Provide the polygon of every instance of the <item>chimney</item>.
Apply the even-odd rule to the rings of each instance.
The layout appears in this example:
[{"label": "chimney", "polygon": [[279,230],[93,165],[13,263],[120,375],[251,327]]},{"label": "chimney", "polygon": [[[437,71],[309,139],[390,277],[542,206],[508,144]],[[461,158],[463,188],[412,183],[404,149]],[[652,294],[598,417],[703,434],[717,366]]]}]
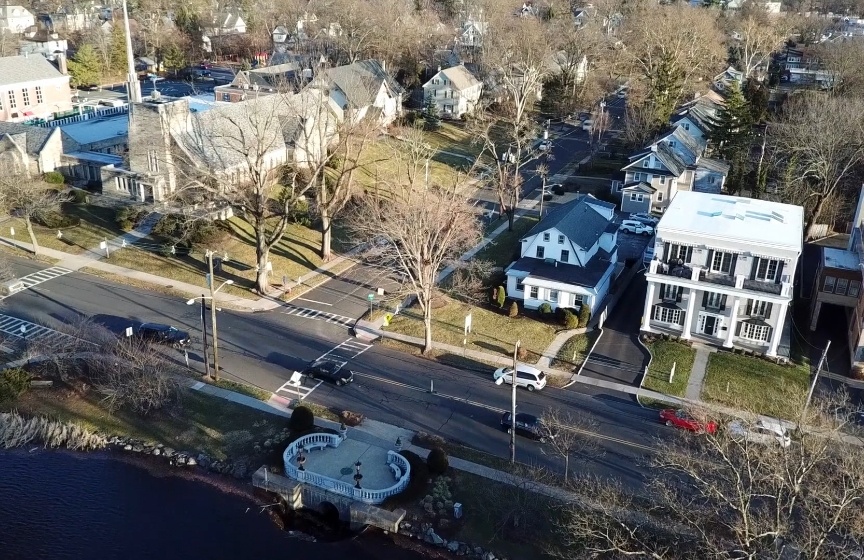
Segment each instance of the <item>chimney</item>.
[{"label": "chimney", "polygon": [[67,61],[65,53],[56,53],[55,58],[57,63],[58,69],[63,75],[68,75],[68,70]]}]

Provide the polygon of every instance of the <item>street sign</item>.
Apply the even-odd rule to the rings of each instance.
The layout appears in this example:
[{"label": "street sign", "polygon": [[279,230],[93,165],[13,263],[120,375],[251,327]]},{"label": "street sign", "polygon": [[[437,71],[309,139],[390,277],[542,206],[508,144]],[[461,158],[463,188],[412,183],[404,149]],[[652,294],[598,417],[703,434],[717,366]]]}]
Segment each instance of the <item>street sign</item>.
[{"label": "street sign", "polygon": [[375,294],[371,293],[370,292],[367,296],[367,298],[370,302],[374,301],[375,297]]},{"label": "street sign", "polygon": [[133,327],[129,326],[131,327],[127,327],[125,331],[125,336],[130,337],[133,335]]},{"label": "street sign", "polygon": [[107,241],[101,241],[100,244],[100,249],[105,250],[107,250]]},{"label": "street sign", "polygon": [[15,233],[15,231],[14,227],[10,227],[10,235],[14,237]]},{"label": "street sign", "polygon": [[472,314],[468,313],[465,317],[464,328],[464,334],[466,335],[470,333],[471,332],[472,324]]}]

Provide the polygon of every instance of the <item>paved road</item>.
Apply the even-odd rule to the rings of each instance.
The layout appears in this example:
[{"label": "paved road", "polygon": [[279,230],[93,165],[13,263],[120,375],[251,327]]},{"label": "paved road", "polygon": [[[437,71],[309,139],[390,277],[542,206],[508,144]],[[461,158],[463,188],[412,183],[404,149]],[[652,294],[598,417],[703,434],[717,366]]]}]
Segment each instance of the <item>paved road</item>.
[{"label": "paved road", "polygon": [[[430,431],[504,458],[508,455],[508,436],[499,429],[500,412],[509,407],[509,390],[491,383],[491,369],[474,372],[447,367],[380,346],[365,345],[350,337],[345,326],[316,317],[303,317],[286,309],[265,313],[248,314],[221,312],[219,322],[221,361],[226,374],[292,398],[292,390],[282,389],[292,371],[323,355],[348,362],[347,366],[358,372],[356,384],[340,390],[326,385],[304,387],[301,396],[333,408],[357,411],[367,416],[414,430]],[[134,321],[163,321],[199,334],[199,310],[172,297],[122,286],[92,276],[70,273],[46,281],[4,300],[4,314],[37,322],[69,319],[80,313],[91,316],[119,332]],[[519,391],[519,409],[537,415],[550,406],[565,407],[598,423],[597,433],[604,455],[588,460],[582,469],[600,474],[613,475],[633,484],[641,480],[641,461],[656,437],[668,436],[670,430],[656,422],[656,413],[639,408],[629,397],[608,394],[575,385],[569,389],[548,388],[537,394]],[[553,466],[560,463],[537,443],[519,439],[518,452],[520,460]],[[45,268],[16,262],[19,276]],[[434,382],[436,394],[427,393],[430,380]],[[191,360],[201,360],[193,350]]]},{"label": "paved road", "polygon": [[399,289],[401,283],[399,273],[384,267],[367,264],[358,264],[347,272],[330,280],[297,298],[293,299],[292,304],[305,307],[346,316],[356,319],[369,309],[370,305],[368,297],[370,293],[374,295],[374,302],[383,299],[378,294],[378,289],[383,289],[385,296]]}]

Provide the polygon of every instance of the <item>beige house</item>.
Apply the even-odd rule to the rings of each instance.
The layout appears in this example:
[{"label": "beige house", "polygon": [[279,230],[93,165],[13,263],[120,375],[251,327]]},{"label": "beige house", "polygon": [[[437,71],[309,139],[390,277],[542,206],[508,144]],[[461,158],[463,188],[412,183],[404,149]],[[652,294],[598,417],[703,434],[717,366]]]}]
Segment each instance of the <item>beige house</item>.
[{"label": "beige house", "polygon": [[424,99],[431,99],[437,107],[440,115],[453,118],[459,118],[464,114],[472,112],[479,101],[482,91],[483,83],[462,65],[452,67],[438,71],[430,80],[423,85]]},{"label": "beige house", "polygon": [[376,119],[383,127],[391,124],[402,112],[404,89],[386,71],[383,65],[376,60],[370,59],[348,65],[331,68],[319,73],[313,83],[313,88],[329,91],[331,102],[341,109],[345,118],[353,122],[358,122],[367,117]]},{"label": "beige house", "polygon": [[0,167],[33,176],[57,170],[62,164],[63,152],[62,134],[60,128],[44,128],[9,122],[0,122]]},{"label": "beige house", "polygon": [[35,118],[50,118],[54,113],[72,110],[69,76],[61,73],[41,55],[0,57],[0,122],[16,122],[29,120]]},{"label": "beige house", "polygon": [[24,32],[27,28],[35,25],[35,19],[32,13],[20,5],[0,5],[0,32],[6,32],[19,34]]}]

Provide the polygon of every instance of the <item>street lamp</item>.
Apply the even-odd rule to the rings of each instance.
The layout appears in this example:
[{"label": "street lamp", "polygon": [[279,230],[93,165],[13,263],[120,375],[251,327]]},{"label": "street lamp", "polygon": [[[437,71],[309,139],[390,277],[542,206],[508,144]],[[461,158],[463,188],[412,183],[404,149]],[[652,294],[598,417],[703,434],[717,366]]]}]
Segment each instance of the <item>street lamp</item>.
[{"label": "street lamp", "polygon": [[355,488],[360,489],[361,487],[360,482],[364,476],[360,472],[362,464],[359,460],[354,464],[356,470],[356,474],[352,477],[355,481]]},{"label": "street lamp", "polygon": [[188,305],[193,305],[197,299],[201,299],[201,308],[202,326],[204,334],[204,343],[205,367],[209,376],[209,366],[207,363],[206,336],[205,311],[206,307],[205,300],[211,300],[211,320],[213,345],[213,378],[217,380],[219,375],[218,354],[218,341],[216,317],[215,294],[222,288],[227,285],[231,285],[235,282],[232,280],[225,281],[214,290],[213,285],[212,262],[212,253],[208,253],[209,267],[211,272],[208,276],[208,282],[210,289],[210,296],[203,295],[197,298],[190,299],[185,303]]}]

